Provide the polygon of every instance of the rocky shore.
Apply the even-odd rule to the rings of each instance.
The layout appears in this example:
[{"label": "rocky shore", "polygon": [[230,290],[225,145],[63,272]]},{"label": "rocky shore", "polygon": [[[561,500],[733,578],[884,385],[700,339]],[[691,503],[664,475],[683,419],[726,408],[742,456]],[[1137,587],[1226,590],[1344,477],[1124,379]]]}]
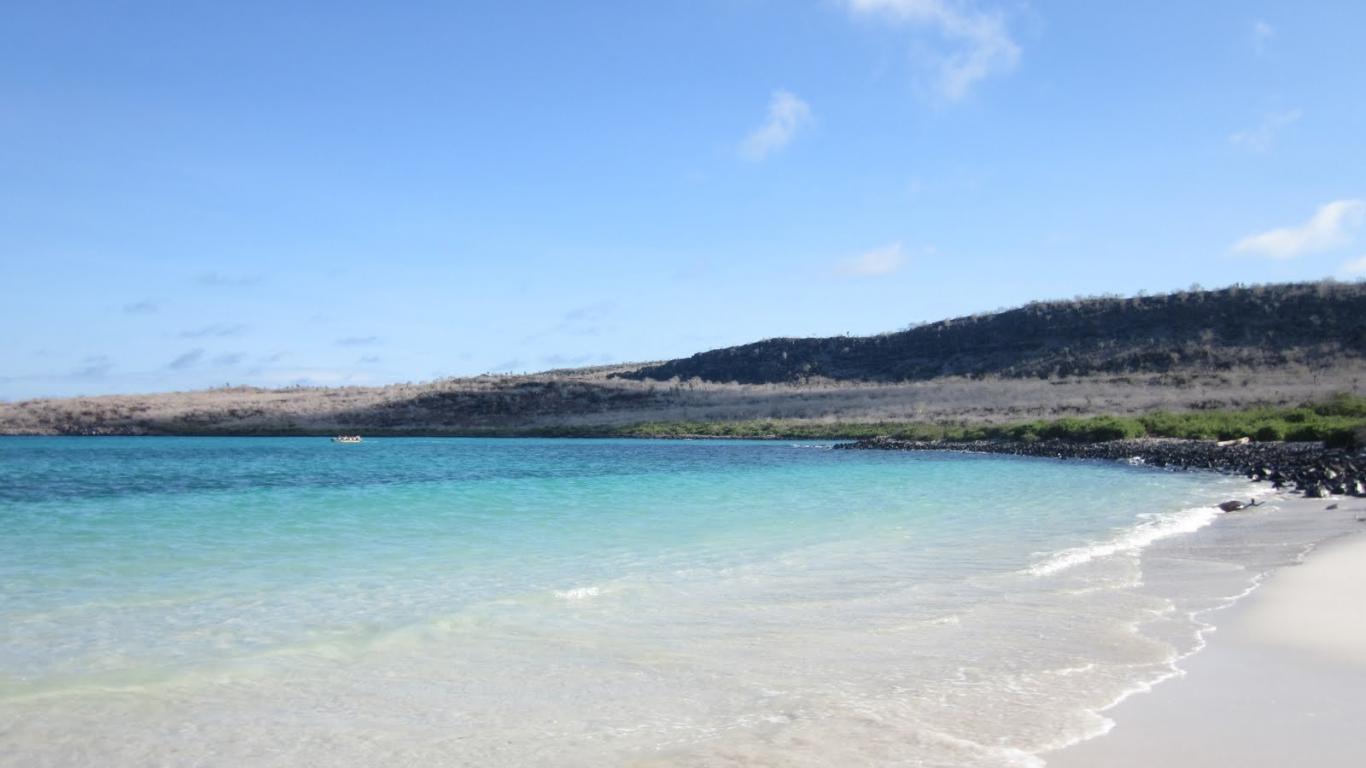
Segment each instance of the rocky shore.
[{"label": "rocky shore", "polygon": [[1222,444],[1206,441],[1163,439],[1121,440],[1089,443],[1049,440],[1031,442],[1015,441],[913,441],[884,438],[871,438],[835,445],[837,449],[864,450],[908,450],[961,451],[1069,459],[1092,459],[1124,461],[1158,467],[1214,471],[1272,483],[1275,488],[1291,488],[1313,498],[1335,495],[1366,496],[1366,450],[1349,451],[1325,448],[1321,443],[1274,442],[1250,442],[1238,444]]}]

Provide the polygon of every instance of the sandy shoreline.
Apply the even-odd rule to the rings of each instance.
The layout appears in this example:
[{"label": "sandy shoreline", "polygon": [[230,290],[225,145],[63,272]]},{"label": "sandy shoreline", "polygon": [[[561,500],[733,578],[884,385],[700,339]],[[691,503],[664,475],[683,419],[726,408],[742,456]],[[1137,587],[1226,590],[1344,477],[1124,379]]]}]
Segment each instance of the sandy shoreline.
[{"label": "sandy shoreline", "polygon": [[[1043,756],[1048,766],[1060,768],[1166,766],[1236,766],[1251,768],[1292,765],[1357,766],[1366,752],[1366,731],[1359,722],[1366,711],[1366,522],[1361,529],[1317,546],[1300,564],[1276,569],[1251,596],[1209,618],[1219,628],[1208,635],[1206,649],[1180,663],[1183,674],[1143,694],[1131,697],[1104,713],[1116,723],[1108,734]],[[1276,503],[1290,514],[1322,514],[1328,505],[1338,503],[1337,514],[1366,518],[1366,502],[1361,499],[1317,499],[1281,498]]]}]

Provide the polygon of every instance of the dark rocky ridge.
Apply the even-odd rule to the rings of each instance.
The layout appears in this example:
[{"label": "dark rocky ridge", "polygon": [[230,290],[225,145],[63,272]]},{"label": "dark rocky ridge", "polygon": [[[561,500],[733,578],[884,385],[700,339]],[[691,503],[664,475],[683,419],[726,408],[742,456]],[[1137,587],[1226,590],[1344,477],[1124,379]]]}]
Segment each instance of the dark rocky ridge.
[{"label": "dark rocky ridge", "polygon": [[813,378],[878,382],[917,381],[947,376],[1057,377],[1100,374],[1163,373],[1185,370],[1213,371],[1297,364],[1325,366],[1366,357],[1366,283],[1325,282],[1244,287],[1149,296],[1034,303],[1007,311],[941,321],[899,332],[867,337],[779,338],[710,351],[613,375],[625,378],[667,380],[672,378],[750,384],[795,382]]},{"label": "dark rocky ridge", "polygon": [[1366,496],[1366,451],[1328,450],[1318,443],[1252,443],[1225,445],[1204,441],[1161,439],[1120,440],[1096,443],[1079,443],[1055,440],[1031,442],[997,441],[950,442],[942,441],[904,441],[882,437],[835,445],[836,449],[963,451],[1067,459],[1139,460],[1149,466],[1212,471],[1245,476],[1254,480],[1271,482],[1275,488],[1288,487],[1317,499],[1328,494]]}]

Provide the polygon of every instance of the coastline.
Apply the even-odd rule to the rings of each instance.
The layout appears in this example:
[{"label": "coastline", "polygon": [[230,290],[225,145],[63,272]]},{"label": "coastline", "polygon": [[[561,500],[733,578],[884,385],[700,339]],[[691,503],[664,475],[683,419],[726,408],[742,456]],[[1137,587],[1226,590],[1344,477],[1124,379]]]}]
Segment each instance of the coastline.
[{"label": "coastline", "polygon": [[1014,441],[985,440],[969,441],[929,441],[892,439],[879,437],[838,444],[834,448],[846,450],[923,451],[958,451],[1044,458],[1119,461],[1161,468],[1210,471],[1227,475],[1241,475],[1251,480],[1269,482],[1277,490],[1288,487],[1303,493],[1307,498],[1322,499],[1332,495],[1366,497],[1366,465],[1362,451],[1328,447],[1319,442],[1217,442],[1183,439],[1155,438],[1079,442],[1064,440]]},{"label": "coastline", "polygon": [[[1164,765],[1180,768],[1216,765],[1237,765],[1252,768],[1302,764],[1321,766],[1355,766],[1366,751],[1366,735],[1357,722],[1366,700],[1366,523],[1358,529],[1315,546],[1296,563],[1273,569],[1244,597],[1206,617],[1211,624],[1202,649],[1177,662],[1174,676],[1144,692],[1128,696],[1102,712],[1111,725],[1105,733],[1040,756],[1049,767],[1068,768],[1101,765],[1117,768]],[[1311,499],[1283,497],[1275,501],[1286,514],[1322,514],[1332,503],[1346,520],[1366,519],[1366,503],[1358,499]]]}]

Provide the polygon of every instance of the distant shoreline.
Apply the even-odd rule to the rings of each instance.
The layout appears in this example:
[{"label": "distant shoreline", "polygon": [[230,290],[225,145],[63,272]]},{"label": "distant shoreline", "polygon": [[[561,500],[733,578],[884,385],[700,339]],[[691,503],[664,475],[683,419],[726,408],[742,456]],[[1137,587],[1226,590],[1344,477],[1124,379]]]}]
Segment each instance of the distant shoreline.
[{"label": "distant shoreline", "polygon": [[1152,467],[1210,471],[1269,482],[1277,489],[1290,488],[1314,499],[1329,495],[1366,496],[1366,458],[1361,450],[1352,451],[1328,448],[1316,442],[1248,442],[1223,445],[1209,441],[1150,438],[1099,442],[1043,441],[918,441],[872,438],[834,446],[846,450],[935,451],[956,451],[1064,459],[1091,459],[1129,462]]},{"label": "distant shoreline", "polygon": [[[817,434],[714,434],[667,431],[637,431],[633,428],[424,431],[365,431],[365,437],[426,438],[500,438],[719,440],[831,440],[839,450],[940,451],[995,454],[1044,458],[1122,461],[1151,467],[1209,471],[1269,482],[1277,489],[1288,488],[1313,499],[1333,495],[1366,497],[1366,447],[1335,448],[1313,441],[1218,442],[1209,440],[1152,437],[1087,441],[1056,439],[913,440],[878,436],[841,441],[838,436]],[[260,437],[317,439],[335,436],[333,432],[279,432],[224,433],[220,432],[161,434],[96,433],[92,434],[0,435],[4,437]],[[871,431],[881,425],[864,425]]]}]

